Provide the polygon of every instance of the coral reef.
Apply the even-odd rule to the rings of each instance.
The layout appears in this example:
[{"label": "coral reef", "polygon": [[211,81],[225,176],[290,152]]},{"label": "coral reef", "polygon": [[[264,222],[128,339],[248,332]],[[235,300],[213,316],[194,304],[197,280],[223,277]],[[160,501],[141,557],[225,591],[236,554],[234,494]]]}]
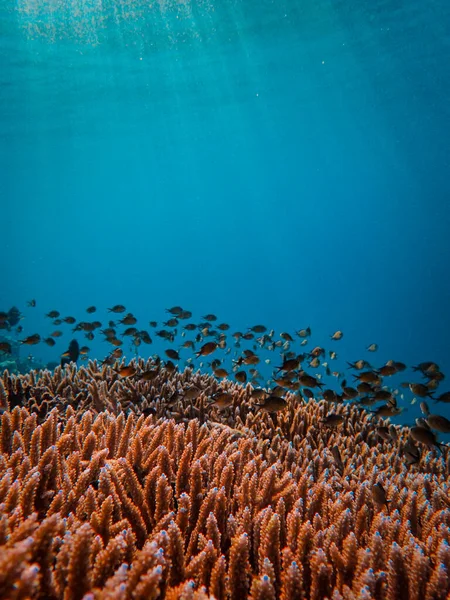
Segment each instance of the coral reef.
[{"label": "coral reef", "polygon": [[[286,408],[278,412],[261,409],[252,398],[252,389],[187,370],[181,373],[139,361],[143,376],[120,377],[116,369],[93,362],[77,370],[75,365],[18,376],[5,372],[0,384],[0,598],[11,600],[29,598],[75,600],[175,599],[258,600],[322,600],[444,600],[450,598],[450,462],[448,450],[422,446],[421,458],[413,465],[406,458],[416,446],[409,438],[409,429],[391,426],[388,440],[379,436],[376,427],[390,425],[355,406],[314,401],[304,402],[295,394],[285,394]],[[221,389],[233,398],[227,407],[221,408],[210,400]],[[324,419],[333,411],[342,419]]]}]

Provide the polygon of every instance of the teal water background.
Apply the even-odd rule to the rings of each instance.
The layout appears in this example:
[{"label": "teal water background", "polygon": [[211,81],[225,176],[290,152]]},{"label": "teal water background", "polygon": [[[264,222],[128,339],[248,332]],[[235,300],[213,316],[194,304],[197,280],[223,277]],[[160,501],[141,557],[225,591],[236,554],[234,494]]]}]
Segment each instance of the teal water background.
[{"label": "teal water background", "polygon": [[[161,320],[165,308],[177,303],[194,312],[194,322],[208,311],[240,330],[260,322],[282,332],[312,326],[312,343],[330,345],[328,336],[340,328],[345,336],[335,347],[344,359],[368,358],[365,346],[378,342],[377,367],[390,358],[411,364],[434,359],[448,372],[450,365],[450,140],[450,3],[443,0],[261,2],[232,0],[191,2],[0,0],[0,138],[1,268],[0,310],[16,304],[25,312],[25,334],[51,332],[43,313],[53,309],[84,319],[84,307],[94,304],[101,308],[122,302],[146,324],[149,319]],[[58,359],[71,337],[68,332],[55,348],[37,347],[31,350],[44,360]],[[89,343],[93,356],[103,358],[109,348],[98,340]],[[37,298],[37,309],[24,308],[28,299]]]}]

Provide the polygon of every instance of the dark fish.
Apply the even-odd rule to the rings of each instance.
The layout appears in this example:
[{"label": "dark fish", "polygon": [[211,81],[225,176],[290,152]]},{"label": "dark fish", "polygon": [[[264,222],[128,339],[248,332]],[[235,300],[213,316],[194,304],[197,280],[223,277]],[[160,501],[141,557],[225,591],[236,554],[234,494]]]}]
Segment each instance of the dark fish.
[{"label": "dark fish", "polygon": [[202,356],[206,356],[214,352],[217,348],[218,344],[214,342],[208,342],[202,346],[196,354],[197,357]]},{"label": "dark fish", "polygon": [[192,317],[192,313],[191,311],[183,310],[176,316],[180,319],[186,320]]},{"label": "dark fish", "polygon": [[263,333],[267,331],[267,328],[263,325],[256,325],[252,327],[251,326],[250,331],[252,331],[255,333]]},{"label": "dark fish", "polygon": [[226,408],[230,407],[233,403],[233,399],[234,399],[233,395],[227,392],[218,392],[212,396],[213,402],[209,405],[221,408]]},{"label": "dark fish", "polygon": [[434,414],[429,414],[426,418],[428,425],[433,429],[442,433],[450,433],[450,420],[443,416]]},{"label": "dark fish", "polygon": [[289,372],[298,369],[300,365],[300,359],[301,358],[297,357],[296,358],[292,358],[284,360],[283,364],[279,367],[277,367],[278,371],[282,371]]},{"label": "dark fish", "polygon": [[336,445],[331,448],[331,452],[336,465],[339,471],[342,473],[344,469],[344,466],[339,448],[337,445]]},{"label": "dark fish", "polygon": [[298,380],[300,385],[303,387],[313,388],[317,387],[322,388],[323,384],[320,382],[314,377],[305,373],[300,376]]},{"label": "dark fish", "polygon": [[247,382],[247,375],[245,371],[240,371],[236,373],[235,372],[234,378],[235,376],[236,381],[243,384]]},{"label": "dark fish", "polygon": [[130,313],[128,313],[125,317],[120,320],[119,322],[124,325],[134,325],[137,323],[137,319]]},{"label": "dark fish", "polygon": [[172,318],[162,324],[168,327],[175,327],[179,324],[179,320],[176,318]]},{"label": "dark fish", "polygon": [[324,417],[321,421],[322,424],[326,426],[334,428],[339,426],[344,423],[345,419],[344,415],[335,413],[330,413]]},{"label": "dark fish", "polygon": [[43,340],[48,346],[53,347],[56,343],[54,339],[55,338],[50,337]]},{"label": "dark fish", "polygon": [[153,381],[158,375],[160,371],[159,368],[158,368],[151,370],[147,370],[142,373],[139,375],[139,379],[141,379],[145,381]]},{"label": "dark fish", "polygon": [[36,307],[36,301],[37,300],[33,299],[29,301],[27,301],[27,306],[30,307]]},{"label": "dark fish", "polygon": [[177,351],[172,349],[167,349],[166,351],[165,349],[165,353],[168,357],[169,358],[175,360],[180,360],[180,357]]},{"label": "dark fish", "polygon": [[142,340],[145,344],[151,344],[152,342],[152,340],[149,334],[145,331],[141,331],[140,334],[140,336]]},{"label": "dark fish", "polygon": [[381,385],[381,380],[380,376],[376,373],[372,371],[366,371],[357,375],[353,375],[354,378],[359,380],[361,382],[369,383],[377,385]]},{"label": "dark fish", "polygon": [[22,316],[18,308],[14,306],[8,311],[7,316],[8,323],[12,326],[12,327],[18,324]]},{"label": "dark fish", "polygon": [[169,309],[166,309],[166,313],[167,312],[173,315],[178,315],[183,312],[183,311],[182,307],[178,306],[175,306]]},{"label": "dark fish", "polygon": [[0,352],[8,354],[11,354],[12,352],[12,348],[10,343],[6,342],[0,342]]},{"label": "dark fish", "polygon": [[415,426],[410,428],[410,434],[413,439],[414,440],[423,444],[427,446],[433,446],[438,447],[440,450],[442,445],[438,442],[435,434],[430,430],[424,427],[419,426]]},{"label": "dark fish", "polygon": [[384,505],[391,501],[387,500],[386,493],[382,485],[378,481],[372,488],[372,498],[375,504],[380,505]]},{"label": "dark fish", "polygon": [[73,339],[70,343],[67,352],[64,353],[61,358],[61,366],[62,368],[67,364],[71,362],[77,362],[79,357],[80,352],[79,347],[77,340]]},{"label": "dark fish", "polygon": [[56,319],[60,316],[60,312],[56,311],[57,310],[53,310],[51,311],[45,315],[47,317],[51,319]]},{"label": "dark fish", "polygon": [[119,369],[118,374],[122,377],[131,377],[135,375],[136,375],[137,371],[136,367],[133,365],[126,365],[128,366],[124,366]]},{"label": "dark fish", "polygon": [[91,314],[95,312],[96,312],[96,308],[95,306],[91,306],[86,309],[87,314],[88,313]]},{"label": "dark fish", "polygon": [[426,385],[418,383],[412,383],[408,385],[410,389],[413,394],[420,397],[428,397],[433,398],[433,397],[429,389]]},{"label": "dark fish", "polygon": [[436,398],[435,397],[435,401],[439,402],[450,403],[450,391],[446,391],[448,392],[445,392]]},{"label": "dark fish", "polygon": [[429,414],[430,416],[430,410],[428,405],[425,400],[420,403],[420,408],[422,412],[426,418]]},{"label": "dark fish", "polygon": [[288,401],[284,398],[272,395],[266,398],[265,398],[262,404],[256,404],[260,409],[271,413],[280,411],[286,409],[288,406]]},{"label": "dark fish", "polygon": [[125,306],[121,305],[116,305],[111,308],[108,308],[109,313],[110,312],[117,313],[122,313],[126,310]]},{"label": "dark fish", "polygon": [[286,332],[282,332],[281,334],[280,332],[280,337],[286,341],[293,342],[294,340],[292,336],[288,333]]},{"label": "dark fish", "polygon": [[397,370],[395,366],[393,365],[385,365],[379,369],[378,372],[382,377],[390,376],[396,374]]},{"label": "dark fish", "polygon": [[202,318],[206,320],[207,321],[212,322],[217,320],[217,317],[213,314],[208,314],[202,317]]},{"label": "dark fish", "polygon": [[26,338],[20,342],[21,344],[32,345],[38,344],[41,340],[41,338],[39,334],[34,334]]}]

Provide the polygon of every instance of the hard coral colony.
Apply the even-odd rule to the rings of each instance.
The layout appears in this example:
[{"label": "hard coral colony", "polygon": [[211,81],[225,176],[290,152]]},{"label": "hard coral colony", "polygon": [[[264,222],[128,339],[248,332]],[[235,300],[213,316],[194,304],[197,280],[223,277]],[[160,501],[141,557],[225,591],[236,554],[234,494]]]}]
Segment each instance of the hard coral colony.
[{"label": "hard coral colony", "polygon": [[[123,377],[111,367],[91,362],[77,370],[75,366],[17,376],[5,372],[0,382],[1,430],[0,481],[0,597],[12,600],[28,598],[76,600],[174,599],[285,600],[312,599],[442,600],[450,598],[450,517],[448,492],[450,468],[449,451],[412,440],[408,429],[377,420],[387,435],[380,436],[369,413],[354,405],[335,405],[324,400],[303,402],[295,394],[285,393],[286,406],[280,411],[262,410],[250,387],[186,370],[182,373],[137,360],[134,371],[154,374],[151,378]],[[218,392],[230,395],[223,407],[211,401]]]}]

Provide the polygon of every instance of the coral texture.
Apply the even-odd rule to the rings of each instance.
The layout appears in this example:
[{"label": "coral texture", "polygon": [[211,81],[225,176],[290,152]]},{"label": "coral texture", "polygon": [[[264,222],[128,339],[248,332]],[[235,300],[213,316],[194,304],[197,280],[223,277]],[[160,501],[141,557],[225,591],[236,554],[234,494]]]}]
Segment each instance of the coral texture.
[{"label": "coral texture", "polygon": [[[176,599],[331,600],[444,600],[450,597],[450,524],[449,495],[450,461],[448,451],[422,445],[420,461],[410,465],[405,457],[419,449],[409,438],[409,429],[391,426],[388,441],[377,434],[377,425],[390,425],[355,406],[310,400],[307,404],[293,394],[286,394],[287,408],[276,413],[263,410],[251,400],[252,389],[187,370],[171,372],[142,361],[138,365],[153,381],[119,376],[113,368],[90,363],[77,371],[74,366],[16,377],[5,372],[0,389],[0,598],[12,600],[29,598],[75,600]],[[232,404],[220,409],[210,399],[219,389],[232,394]],[[324,418],[331,411],[343,416],[342,424],[329,426]]]}]

